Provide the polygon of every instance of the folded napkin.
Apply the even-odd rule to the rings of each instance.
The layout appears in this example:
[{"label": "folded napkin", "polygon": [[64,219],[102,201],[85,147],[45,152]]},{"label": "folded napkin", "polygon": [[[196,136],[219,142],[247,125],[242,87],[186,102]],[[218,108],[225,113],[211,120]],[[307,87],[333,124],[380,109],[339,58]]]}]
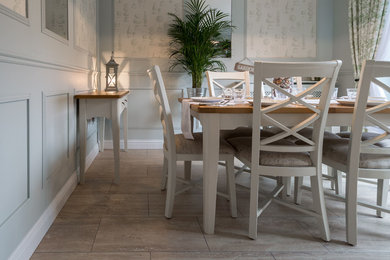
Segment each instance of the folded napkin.
[{"label": "folded napkin", "polygon": [[189,139],[194,140],[194,138],[192,134],[192,124],[191,119],[190,108],[191,104],[199,104],[199,102],[194,102],[190,100],[182,100],[182,107],[181,124],[181,128],[183,135],[186,139]]}]

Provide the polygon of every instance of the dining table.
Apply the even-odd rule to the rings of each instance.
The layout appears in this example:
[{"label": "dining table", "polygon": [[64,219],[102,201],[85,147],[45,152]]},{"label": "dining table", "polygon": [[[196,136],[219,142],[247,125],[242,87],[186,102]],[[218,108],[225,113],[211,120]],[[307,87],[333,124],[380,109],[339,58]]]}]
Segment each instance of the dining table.
[{"label": "dining table", "polygon": [[[218,161],[219,156],[220,134],[220,130],[231,130],[241,126],[252,127],[252,117],[253,107],[250,103],[223,105],[212,104],[192,103],[190,106],[190,112],[191,116],[199,120],[202,126],[203,138],[203,229],[206,234],[213,234],[215,227],[216,199],[217,193]],[[302,120],[308,117],[313,112],[306,107],[301,105],[288,105],[290,106],[281,108],[272,112],[273,118],[284,123],[284,125],[293,125],[298,120]],[[327,121],[327,126],[350,126],[352,122],[353,106],[342,105],[338,104],[331,104],[329,110]],[[375,114],[376,118],[382,122],[390,124],[390,108]]]}]

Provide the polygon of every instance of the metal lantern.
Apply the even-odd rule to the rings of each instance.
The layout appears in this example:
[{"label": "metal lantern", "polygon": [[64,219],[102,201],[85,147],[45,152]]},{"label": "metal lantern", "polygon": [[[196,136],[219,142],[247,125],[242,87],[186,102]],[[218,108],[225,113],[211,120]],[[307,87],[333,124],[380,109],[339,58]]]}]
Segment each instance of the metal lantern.
[{"label": "metal lantern", "polygon": [[112,52],[112,55],[110,60],[106,65],[106,87],[105,91],[118,91],[117,82],[117,78],[118,68],[119,64],[116,63],[113,57],[114,56],[114,52]]}]

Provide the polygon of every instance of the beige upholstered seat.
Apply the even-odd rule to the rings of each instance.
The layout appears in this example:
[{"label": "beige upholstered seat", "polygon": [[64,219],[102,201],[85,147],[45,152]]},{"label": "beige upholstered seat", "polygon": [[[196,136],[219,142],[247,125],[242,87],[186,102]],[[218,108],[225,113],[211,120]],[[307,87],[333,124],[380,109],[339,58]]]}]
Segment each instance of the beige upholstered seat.
[{"label": "beige upholstered seat", "polygon": [[[370,132],[366,132],[362,133],[362,139],[360,140],[364,141],[369,140],[373,138],[377,137],[381,134]],[[377,143],[373,144],[379,147],[386,148],[386,147],[390,147],[390,139],[384,139],[386,140],[382,140]],[[337,135],[343,138],[350,138],[350,132],[339,132],[341,133],[337,133]]]},{"label": "beige upholstered seat", "polygon": [[[268,166],[291,167],[299,167],[312,166],[312,162],[308,153],[275,152],[260,152],[260,165]],[[252,142],[251,137],[236,137],[228,139],[228,142],[236,149],[236,153],[237,157],[242,158],[246,160],[251,161],[251,148]],[[297,144],[293,141],[285,139],[277,142],[273,143],[273,145],[286,145],[297,146]],[[262,131],[261,135],[264,133]]]},{"label": "beige upholstered seat", "polygon": [[[194,133],[193,136],[194,136],[194,140],[185,139],[185,137],[181,134],[179,134],[175,135],[176,152],[179,154],[202,154],[203,152],[202,148],[203,136],[201,133]],[[220,146],[220,154],[234,154],[234,150],[231,145],[226,142],[226,141],[221,139]]]},{"label": "beige upholstered seat", "polygon": [[[323,154],[324,160],[329,159],[336,162],[346,165],[347,163],[347,159],[349,151],[349,139],[345,138],[341,138],[337,139],[324,139]],[[367,154],[361,153],[360,155],[359,168],[380,169],[390,169],[390,155],[384,154]],[[375,148],[375,144],[370,147]]]}]

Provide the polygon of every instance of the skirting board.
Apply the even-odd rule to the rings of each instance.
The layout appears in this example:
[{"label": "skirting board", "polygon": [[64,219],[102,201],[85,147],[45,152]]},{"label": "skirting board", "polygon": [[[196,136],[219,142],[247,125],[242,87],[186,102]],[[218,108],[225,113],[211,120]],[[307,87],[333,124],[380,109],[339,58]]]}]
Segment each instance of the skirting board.
[{"label": "skirting board", "polygon": [[19,260],[30,259],[30,258],[36,249],[60,211],[75,188],[77,184],[77,172],[74,172],[70,177],[66,183],[59,192],[38,220],[30,230],[18,246],[14,251],[8,260]]},{"label": "skirting board", "polygon": [[87,171],[98,154],[99,152],[99,145],[96,143],[91,152],[87,155],[85,165],[85,171]]},{"label": "skirting board", "polygon": [[[131,139],[133,140],[128,140],[128,149],[162,149],[163,147],[163,141],[159,139]],[[107,149],[113,149],[113,144],[112,140],[105,140],[104,143],[104,148]],[[123,139],[122,141],[121,139],[120,144],[121,149],[123,149],[124,145]]]}]

